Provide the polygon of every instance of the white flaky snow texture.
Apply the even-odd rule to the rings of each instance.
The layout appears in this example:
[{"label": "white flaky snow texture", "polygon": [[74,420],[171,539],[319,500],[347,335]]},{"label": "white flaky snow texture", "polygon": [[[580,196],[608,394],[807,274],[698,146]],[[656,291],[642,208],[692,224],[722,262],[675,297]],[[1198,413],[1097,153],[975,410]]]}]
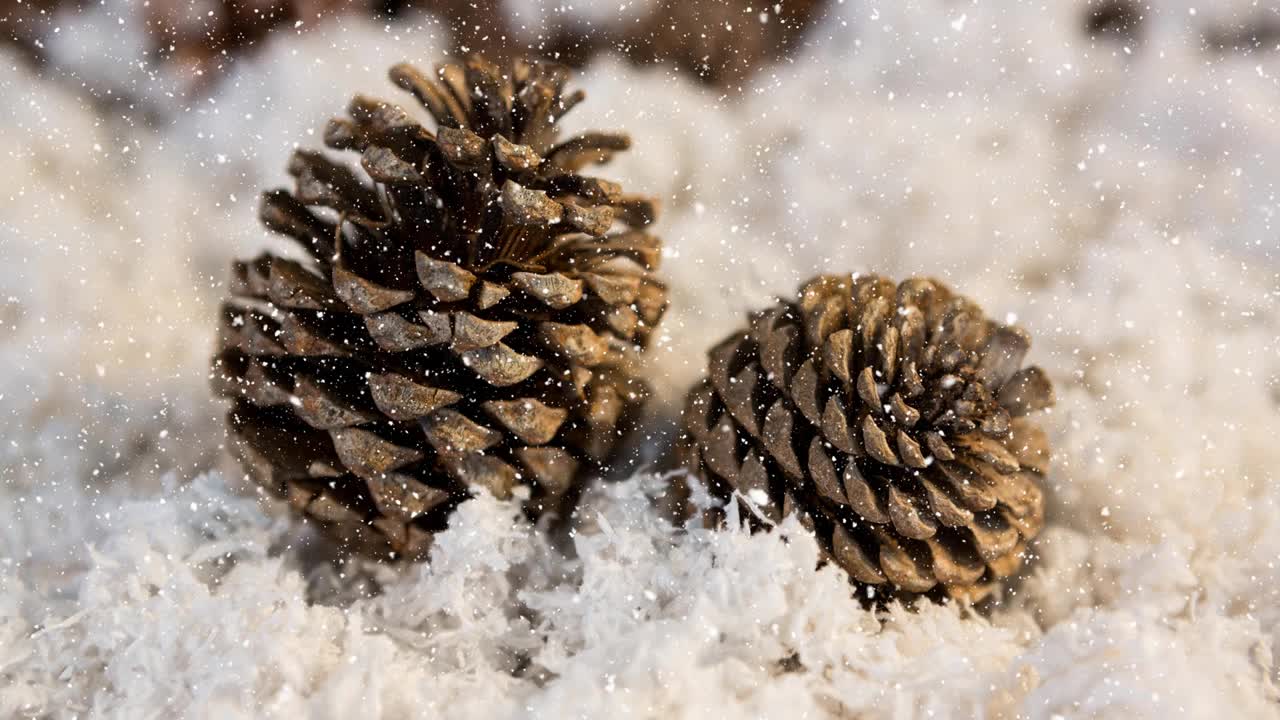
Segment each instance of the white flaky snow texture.
[{"label": "white flaky snow texture", "polygon": [[[509,505],[484,496],[461,507],[426,564],[402,571],[336,562],[308,530],[247,490],[222,448],[221,407],[207,391],[207,365],[229,260],[274,242],[255,222],[256,193],[285,182],[284,161],[294,145],[319,146],[319,128],[358,91],[396,98],[383,70],[400,59],[431,65],[444,51],[437,21],[345,21],[281,32],[200,93],[147,63],[131,27],[140,3],[92,3],[65,18],[45,70],[0,54],[0,712],[0,717],[207,718],[871,718],[1280,717],[1280,243],[1276,221],[1280,158],[1280,55],[1273,36],[1222,48],[1204,39],[1277,22],[1262,2],[1151,0],[1129,36],[1088,37],[1085,1],[834,3],[794,57],[728,94],[603,56],[577,79],[589,96],[566,124],[630,130],[636,147],[606,174],[662,198],[672,306],[652,355],[651,467],[628,479],[594,484],[571,536],[548,537]],[[756,309],[817,271],[936,275],[1033,333],[1032,359],[1052,375],[1060,402],[1045,420],[1055,446],[1050,516],[1032,573],[987,616],[953,606],[863,610],[838,568],[817,568],[817,546],[792,522],[760,535],[675,528],[651,506],[682,394],[704,368],[704,351]],[[633,12],[587,1],[585,17]]]}]

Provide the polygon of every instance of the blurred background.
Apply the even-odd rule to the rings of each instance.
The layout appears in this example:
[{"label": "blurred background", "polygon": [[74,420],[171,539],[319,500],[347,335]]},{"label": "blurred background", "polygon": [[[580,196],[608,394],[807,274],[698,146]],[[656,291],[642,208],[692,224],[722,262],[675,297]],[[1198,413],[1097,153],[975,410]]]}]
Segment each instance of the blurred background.
[{"label": "blurred background", "polygon": [[[33,64],[84,77],[89,93],[117,102],[130,102],[124,88],[111,88],[109,81],[92,88],[91,71],[77,62],[79,51],[66,43],[87,42],[86,30],[115,51],[127,49],[136,57],[116,57],[116,61],[135,62],[167,77],[176,100],[208,92],[277,35],[311,31],[327,24],[360,18],[382,23],[392,32],[424,23],[441,30],[448,49],[456,55],[479,51],[494,59],[537,53],[578,67],[600,52],[615,52],[638,64],[662,63],[704,83],[725,88],[739,87],[756,69],[789,55],[809,27],[821,16],[826,0],[797,0],[771,4],[741,0],[689,2],[645,0],[617,3],[593,2],[560,5],[529,0],[149,0],[145,2],[86,2],[82,0],[8,0],[1,20],[6,40],[14,44]],[[136,89],[141,96],[152,97],[144,88]]]}]

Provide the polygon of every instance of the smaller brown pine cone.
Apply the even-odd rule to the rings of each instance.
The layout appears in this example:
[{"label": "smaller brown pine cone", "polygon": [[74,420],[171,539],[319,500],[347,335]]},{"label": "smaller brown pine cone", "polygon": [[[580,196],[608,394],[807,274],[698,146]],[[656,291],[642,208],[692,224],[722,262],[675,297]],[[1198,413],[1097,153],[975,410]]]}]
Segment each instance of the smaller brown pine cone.
[{"label": "smaller brown pine cone", "polygon": [[1043,479],[1051,460],[1047,438],[1033,414],[1054,404],[1049,378],[1038,367],[1021,367],[1030,339],[1023,329],[990,321],[976,304],[933,279],[911,278],[897,285],[882,276],[827,275],[805,284],[796,303],[784,301],[753,315],[748,329],[730,336],[711,350],[708,375],[689,394],[679,453],[683,462],[721,500],[749,500],[769,523],[795,512],[817,537],[828,558],[847,570],[852,580],[880,598],[925,594],[976,601],[986,597],[1022,565],[1028,544],[1044,526]]}]

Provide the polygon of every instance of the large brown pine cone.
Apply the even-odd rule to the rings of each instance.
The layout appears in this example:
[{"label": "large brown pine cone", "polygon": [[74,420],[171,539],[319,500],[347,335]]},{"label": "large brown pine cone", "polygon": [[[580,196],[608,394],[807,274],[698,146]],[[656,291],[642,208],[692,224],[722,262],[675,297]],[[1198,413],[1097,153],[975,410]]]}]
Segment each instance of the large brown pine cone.
[{"label": "large brown pine cone", "polygon": [[233,295],[223,312],[222,349],[215,361],[215,386],[236,401],[228,421],[248,474],[345,543],[368,553],[417,556],[476,485],[502,497],[527,490],[530,514],[566,513],[576,499],[581,473],[606,461],[648,392],[636,373],[636,358],[665,308],[666,289],[652,275],[661,254],[659,240],[641,230],[656,214],[652,201],[623,194],[616,184],[577,172],[629,146],[626,135],[588,132],[557,143],[557,121],[584,97],[564,91],[568,73],[558,65],[520,61],[502,69],[474,56],[428,75],[404,64],[391,69],[391,79],[416,97],[439,125],[433,134],[396,106],[359,96],[350,103],[349,118],[332,120],[324,133],[329,148],[358,151],[365,178],[318,152],[299,150],[289,166],[297,188],[265,193],[261,218],[271,230],[294,239],[308,255],[301,262],[270,254],[234,265]]},{"label": "large brown pine cone", "polygon": [[1030,343],[1023,329],[990,321],[977,305],[933,279],[913,278],[897,285],[881,276],[819,276],[803,287],[798,302],[782,302],[753,316],[748,330],[734,334],[711,350],[708,377],[689,393],[681,452],[686,463],[719,497],[749,499],[769,521],[798,512],[834,561],[879,598],[929,592],[972,600],[983,598],[1022,564],[1028,541],[1038,534],[1045,518],[1042,479],[1050,464],[1047,437],[1030,415],[1053,404],[1051,383],[1038,367],[1019,368]]}]

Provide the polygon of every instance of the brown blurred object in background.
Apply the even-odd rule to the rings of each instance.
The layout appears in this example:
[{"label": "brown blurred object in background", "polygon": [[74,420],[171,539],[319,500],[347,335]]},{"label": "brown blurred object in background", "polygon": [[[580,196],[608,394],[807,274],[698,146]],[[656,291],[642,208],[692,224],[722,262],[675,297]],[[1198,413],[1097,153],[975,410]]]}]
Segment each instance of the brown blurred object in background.
[{"label": "brown blurred object in background", "polygon": [[[507,0],[149,0],[134,6],[123,6],[113,11],[120,22],[138,22],[147,41],[145,50],[151,61],[179,68],[195,92],[212,86],[229,63],[261,43],[272,31],[302,32],[350,14],[382,17],[393,25],[424,12],[433,15],[450,35],[453,52],[459,56],[478,51],[500,60],[527,55],[548,57],[572,66],[581,66],[600,52],[614,51],[638,64],[664,64],[714,86],[731,88],[750,78],[758,69],[786,56],[817,18],[828,0],[785,0],[767,5],[751,0],[651,0],[638,16],[593,21],[586,9],[565,14],[555,7],[547,10],[548,23],[538,29],[530,18],[519,19]],[[84,0],[0,0],[0,39],[18,46],[33,62],[56,63],[44,45],[58,24],[69,24],[92,5]]]},{"label": "brown blurred object in background", "polygon": [[621,46],[631,60],[640,63],[667,63],[708,83],[723,87],[733,86],[748,79],[761,68],[787,55],[808,28],[820,15],[826,0],[791,0],[771,4],[741,0],[705,0],[698,2],[683,0],[658,0],[656,8],[636,30],[626,35]]},{"label": "brown blurred object in background", "polygon": [[[147,39],[145,50],[158,63],[177,63],[200,75],[220,65],[222,59],[230,58],[265,39],[270,32],[282,27],[304,29],[316,27],[327,19],[350,13],[371,13],[377,9],[374,0],[146,0],[133,6],[119,5],[112,16],[123,24],[131,22],[142,24],[141,32]],[[1,0],[0,8],[0,40],[17,46],[34,62],[52,62],[44,46],[58,26],[75,22],[79,13],[87,11],[93,3],[83,0]],[[211,79],[205,76],[197,84],[207,84]]]},{"label": "brown blurred object in background", "polygon": [[406,1],[384,5],[393,15],[402,9],[419,8],[442,12],[447,18],[457,52],[480,50],[492,56],[535,53],[575,66],[583,65],[599,52],[613,51],[640,65],[665,64],[710,85],[729,88],[749,79],[758,69],[786,56],[819,17],[828,0],[787,0],[770,4],[746,0],[652,0],[648,12],[630,22],[593,23],[582,14],[565,16],[562,24],[547,29],[543,34],[529,37],[513,29],[510,14],[502,10],[503,0],[449,0],[439,3]]},{"label": "brown blurred object in background", "polygon": [[191,73],[192,85],[199,86],[213,81],[211,70],[217,69],[225,58],[257,44],[274,29],[291,27],[299,23],[302,29],[315,27],[326,19],[353,11],[367,11],[372,4],[365,0],[149,0],[144,9],[146,32],[150,42],[149,50],[157,60],[174,63]]},{"label": "brown blurred object in background", "polygon": [[43,40],[52,31],[55,12],[62,7],[79,7],[83,4],[77,0],[3,0],[0,4],[0,41],[17,47],[31,59],[39,59],[43,54]]}]

